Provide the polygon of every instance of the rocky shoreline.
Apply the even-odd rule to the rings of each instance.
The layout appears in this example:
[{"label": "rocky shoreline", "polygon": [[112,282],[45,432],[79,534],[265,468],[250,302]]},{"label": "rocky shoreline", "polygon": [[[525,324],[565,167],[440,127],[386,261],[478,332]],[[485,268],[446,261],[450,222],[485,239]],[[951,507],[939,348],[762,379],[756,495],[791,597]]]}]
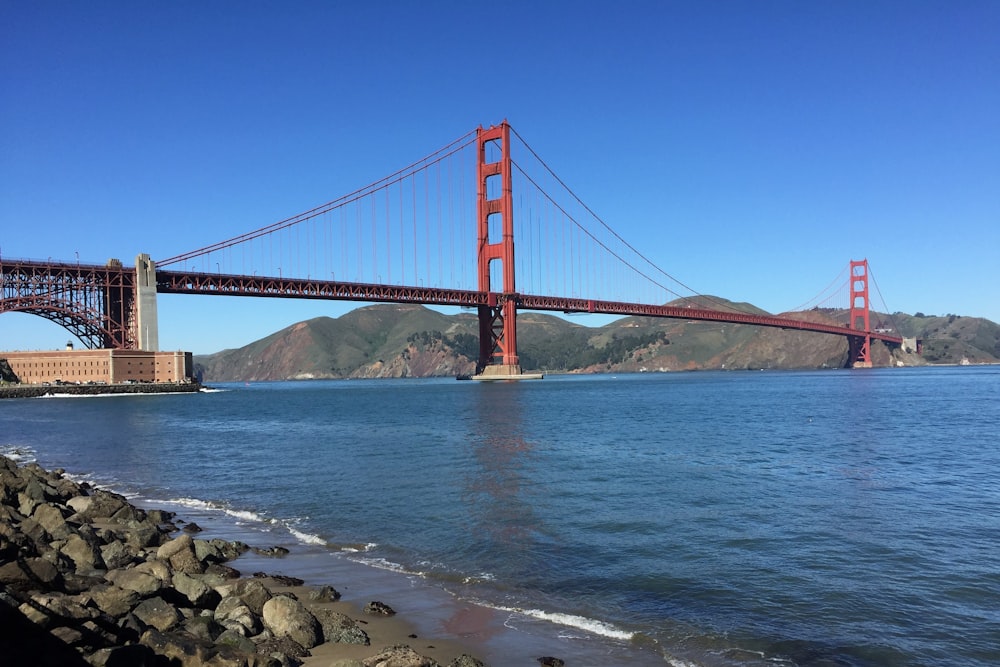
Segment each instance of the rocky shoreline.
[{"label": "rocky shoreline", "polygon": [[[230,564],[248,550],[264,556],[282,556],[283,549],[252,547],[242,542],[197,538],[199,527],[179,520],[173,512],[138,509],[120,495],[68,479],[61,470],[48,471],[33,463],[22,466],[0,455],[0,634],[0,652],[7,664],[109,667],[124,665],[167,667],[286,667],[303,664],[342,667],[473,667],[484,664],[448,641],[420,645],[421,653],[399,638],[416,640],[385,603],[372,601],[361,610],[339,601],[340,595],[331,585],[305,589],[301,580],[258,572],[246,578]],[[561,665],[555,658],[539,658],[540,664]]]},{"label": "rocky shoreline", "polygon": [[91,395],[128,394],[175,393],[195,393],[201,390],[202,385],[195,382],[185,383],[162,383],[96,384],[92,385],[84,384],[36,385],[6,384],[0,385],[0,399],[7,398],[32,398],[50,395]]}]

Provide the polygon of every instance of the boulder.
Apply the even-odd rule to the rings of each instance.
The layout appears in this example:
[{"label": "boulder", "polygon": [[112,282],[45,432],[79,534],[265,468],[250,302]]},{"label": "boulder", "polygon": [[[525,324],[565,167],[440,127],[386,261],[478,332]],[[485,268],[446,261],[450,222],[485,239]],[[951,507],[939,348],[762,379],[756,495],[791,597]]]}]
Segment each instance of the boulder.
[{"label": "boulder", "polygon": [[214,619],[225,628],[239,632],[245,636],[253,636],[259,634],[264,627],[260,615],[255,614],[238,596],[230,596],[222,599],[214,611]]},{"label": "boulder", "polygon": [[6,563],[0,566],[0,584],[7,586],[13,592],[36,590],[50,591],[63,589],[64,584],[62,576],[54,564],[48,560],[40,557],[32,557]]},{"label": "boulder", "polygon": [[145,561],[139,564],[134,568],[138,571],[147,573],[159,579],[166,584],[170,582],[172,576],[172,572],[168,563],[154,558]]},{"label": "boulder", "polygon": [[182,627],[184,631],[193,636],[204,640],[213,641],[226,629],[220,624],[210,615],[199,615],[182,621]]},{"label": "boulder", "polygon": [[188,534],[183,534],[162,544],[157,551],[157,559],[169,561],[171,566],[174,570],[190,574],[204,572],[204,567],[196,554],[192,538]]},{"label": "boulder", "polygon": [[116,585],[106,584],[100,587],[92,588],[87,594],[100,611],[117,618],[124,616],[132,610],[141,600],[140,594],[134,590],[122,588]]},{"label": "boulder", "polygon": [[162,659],[157,664],[163,663],[162,658],[166,658],[166,664],[188,667],[246,667],[249,657],[241,652],[228,646],[219,645],[181,633],[166,633],[150,628],[140,637],[140,643],[151,648]]},{"label": "boulder", "polygon": [[207,566],[204,573],[207,575],[217,576],[229,580],[236,579],[242,576],[241,575],[240,571],[224,564],[218,563],[214,563]]},{"label": "boulder", "polygon": [[193,539],[188,535],[181,535],[176,538],[168,541],[159,546],[156,553],[156,558],[162,560],[169,560],[172,556],[181,551],[187,549],[193,549]]},{"label": "boulder", "polygon": [[363,667],[440,667],[439,663],[430,658],[420,655],[407,645],[398,645],[389,647],[377,654],[362,661]]},{"label": "boulder", "polygon": [[128,545],[136,549],[141,549],[155,547],[159,546],[163,540],[163,534],[158,525],[147,520],[148,521],[136,522],[132,523],[127,526],[126,536],[125,540]]},{"label": "boulder", "polygon": [[363,609],[364,613],[371,615],[393,616],[396,612],[388,605],[379,601],[371,601]]},{"label": "boulder", "polygon": [[60,593],[38,593],[31,596],[29,600],[21,605],[19,609],[29,620],[42,627],[48,627],[52,625],[64,625],[67,618],[76,621],[90,620],[98,617],[100,613],[96,610],[85,606],[75,599]]},{"label": "boulder", "polygon": [[225,645],[238,650],[241,652],[251,654],[256,653],[257,649],[253,641],[252,641],[236,629],[224,629],[214,640],[215,644]]},{"label": "boulder", "polygon": [[220,550],[216,545],[209,541],[198,539],[194,539],[193,544],[196,557],[203,563],[218,563],[226,560],[223,556]]},{"label": "boulder", "polygon": [[135,608],[132,613],[144,624],[162,631],[167,631],[178,625],[182,620],[181,616],[175,607],[167,603],[163,598],[157,596],[142,601]]},{"label": "boulder", "polygon": [[324,641],[335,643],[370,645],[370,640],[368,636],[355,621],[345,614],[326,608],[318,608],[312,611],[320,624],[323,632]]},{"label": "boulder", "polygon": [[264,604],[273,597],[272,593],[261,581],[254,579],[244,579],[237,582],[233,590],[233,594],[243,601],[255,614],[262,615]]},{"label": "boulder", "polygon": [[52,538],[40,523],[30,517],[21,521],[19,527],[19,531],[28,539],[33,543],[33,550],[37,553],[41,554],[51,550],[51,546]]},{"label": "boulder", "polygon": [[182,572],[175,572],[172,579],[173,587],[188,600],[193,607],[204,608],[214,608],[220,601],[220,595],[202,580]]},{"label": "boulder", "polygon": [[77,495],[67,500],[66,505],[77,514],[84,514],[89,509],[93,502],[93,497],[86,495]]},{"label": "boulder", "polygon": [[125,543],[117,540],[113,540],[100,547],[100,555],[107,569],[117,569],[125,567],[133,562],[135,558],[135,553],[127,547]]},{"label": "boulder", "polygon": [[277,595],[266,602],[263,607],[263,620],[266,627],[274,633],[275,637],[288,637],[308,649],[321,643],[322,637],[322,629],[317,619],[297,600],[285,595]]},{"label": "boulder", "polygon": [[331,586],[325,585],[317,589],[310,590],[308,597],[309,600],[315,602],[330,602],[339,600],[341,598],[341,594]]},{"label": "boulder", "polygon": [[256,651],[259,655],[274,659],[281,665],[296,665],[300,664],[298,659],[309,656],[310,652],[293,640],[287,637],[271,637],[256,643]]},{"label": "boulder", "polygon": [[97,490],[90,496],[91,502],[85,506],[84,511],[77,511],[81,516],[88,521],[92,521],[96,519],[109,519],[118,512],[124,508],[129,506],[125,497],[105,490]]},{"label": "boulder", "polygon": [[88,541],[79,534],[74,533],[69,536],[64,545],[58,550],[72,560],[78,570],[85,570],[104,569],[106,566],[103,560],[101,552],[95,541]]},{"label": "boulder", "polygon": [[35,509],[32,516],[54,539],[63,539],[69,536],[73,531],[66,521],[63,513],[56,505],[48,504],[40,504]]},{"label": "boulder", "polygon": [[476,658],[467,654],[463,654],[455,658],[449,663],[448,667],[485,667],[484,663]]},{"label": "boulder", "polygon": [[134,591],[142,597],[153,595],[163,588],[164,581],[160,578],[137,568],[122,569],[109,571],[106,576],[106,580],[123,589]]}]

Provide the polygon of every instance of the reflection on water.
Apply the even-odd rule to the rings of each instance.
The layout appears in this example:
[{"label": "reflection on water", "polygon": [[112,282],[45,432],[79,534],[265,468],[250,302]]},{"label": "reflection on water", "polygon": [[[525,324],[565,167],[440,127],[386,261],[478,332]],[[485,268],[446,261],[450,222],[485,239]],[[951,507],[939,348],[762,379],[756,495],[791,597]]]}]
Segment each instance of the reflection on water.
[{"label": "reflection on water", "polygon": [[524,474],[524,469],[533,449],[532,443],[524,437],[522,402],[524,396],[515,384],[496,385],[484,384],[477,387],[471,431],[472,449],[477,466],[470,469],[464,483],[463,501],[472,506],[473,529],[482,533],[482,539],[513,554],[523,553],[531,541],[539,523],[527,496],[532,490]]}]

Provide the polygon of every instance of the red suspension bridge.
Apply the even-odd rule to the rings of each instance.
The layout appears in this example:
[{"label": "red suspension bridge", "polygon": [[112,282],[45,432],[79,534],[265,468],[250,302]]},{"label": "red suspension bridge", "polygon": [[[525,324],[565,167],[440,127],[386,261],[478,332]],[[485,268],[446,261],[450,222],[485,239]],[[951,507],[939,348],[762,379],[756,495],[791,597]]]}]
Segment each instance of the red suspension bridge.
[{"label": "red suspension bridge", "polygon": [[[0,312],[19,311],[46,317],[71,331],[87,348],[158,349],[156,295],[167,293],[412,303],[477,308],[481,336],[477,373],[488,378],[521,376],[517,347],[516,316],[518,309],[674,318],[745,324],[844,336],[849,342],[849,366],[871,366],[871,341],[900,346],[903,339],[870,323],[868,261],[851,261],[848,274],[849,324],[845,326],[742,311],[727,303],[702,296],[705,307],[668,305],[690,289],[659,268],[591,211],[548,167],[506,122],[486,129],[479,128],[398,172],[324,205],[248,233],[157,262],[140,254],[133,269],[115,261],[102,265],[0,258]],[[512,158],[514,140],[519,142],[521,161]]]}]

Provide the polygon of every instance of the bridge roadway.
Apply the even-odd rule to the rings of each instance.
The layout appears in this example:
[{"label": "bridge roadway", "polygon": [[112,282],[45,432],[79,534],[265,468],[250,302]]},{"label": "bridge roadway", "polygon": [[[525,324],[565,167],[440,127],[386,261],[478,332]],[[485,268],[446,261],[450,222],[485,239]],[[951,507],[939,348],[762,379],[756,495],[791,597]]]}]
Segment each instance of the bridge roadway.
[{"label": "bridge roadway", "polygon": [[[167,271],[157,270],[157,293],[194,294],[363,301],[469,307],[488,306],[495,307],[507,299],[508,295],[467,290],[459,290],[413,286],[402,286],[276,277],[265,277],[212,273]],[[571,298],[514,294],[517,310],[560,311],[567,313],[589,313],[654,317],[743,324],[854,337],[865,336],[894,345],[902,345],[902,338],[885,333],[859,331],[847,327],[774,316],[663,305],[653,305]]]}]

